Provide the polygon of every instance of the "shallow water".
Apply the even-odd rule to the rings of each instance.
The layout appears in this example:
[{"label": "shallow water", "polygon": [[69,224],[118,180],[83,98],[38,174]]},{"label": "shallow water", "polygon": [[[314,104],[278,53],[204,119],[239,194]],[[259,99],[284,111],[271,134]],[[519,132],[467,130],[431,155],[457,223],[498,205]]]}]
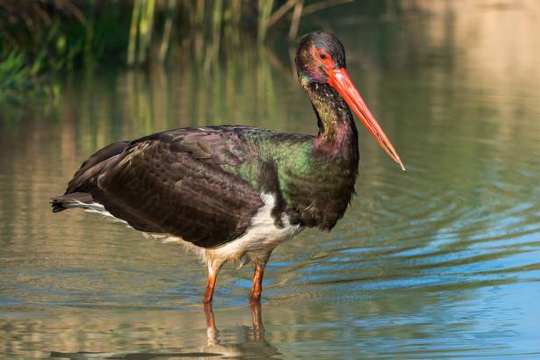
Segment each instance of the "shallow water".
[{"label": "shallow water", "polygon": [[[3,106],[0,124],[0,348],[1,358],[102,358],[137,359],[197,357],[208,358],[529,358],[540,357],[540,181],[540,81],[538,48],[525,45],[534,32],[519,33],[509,40],[488,26],[494,16],[498,23],[511,25],[516,13],[500,9],[481,18],[467,15],[417,17],[366,22],[352,21],[334,29],[348,48],[349,71],[409,168],[405,174],[387,158],[365,131],[361,129],[361,163],[356,196],[345,217],[331,233],[307,231],[276,250],[267,269],[262,309],[250,309],[247,303],[251,269],[228,266],[222,271],[212,312],[199,304],[205,280],[205,267],[175,244],[162,244],[100,217],[75,210],[52,215],[47,198],[62,192],[72,173],[91,152],[118,139],[133,138],[166,128],[212,124],[239,123],[285,131],[316,132],[316,126],[310,105],[292,77],[287,49],[242,48],[218,62],[202,63],[194,59],[180,59],[178,68],[151,67],[148,72],[116,71],[81,74],[57,82],[58,98],[45,104],[35,99],[22,108]],[[498,49],[512,46],[512,56],[501,55]],[[470,39],[468,24],[482,42]]]}]

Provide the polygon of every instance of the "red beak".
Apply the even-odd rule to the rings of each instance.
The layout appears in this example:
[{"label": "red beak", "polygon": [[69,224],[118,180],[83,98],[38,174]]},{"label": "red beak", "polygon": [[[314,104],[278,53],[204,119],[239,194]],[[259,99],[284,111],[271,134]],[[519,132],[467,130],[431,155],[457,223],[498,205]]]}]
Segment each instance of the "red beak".
[{"label": "red beak", "polygon": [[395,162],[399,164],[402,170],[406,170],[399,156],[388,138],[368,108],[365,102],[351,80],[345,68],[333,68],[328,71],[328,84],[334,88],[343,98],[348,105],[357,116],[383,149]]}]

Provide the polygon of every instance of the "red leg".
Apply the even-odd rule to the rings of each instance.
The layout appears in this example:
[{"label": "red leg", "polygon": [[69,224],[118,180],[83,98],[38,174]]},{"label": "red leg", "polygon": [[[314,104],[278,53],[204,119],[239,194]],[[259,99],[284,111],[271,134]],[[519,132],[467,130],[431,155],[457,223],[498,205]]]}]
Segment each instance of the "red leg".
[{"label": "red leg", "polygon": [[208,281],[203,301],[206,305],[212,302],[214,290],[217,278],[217,274],[209,274],[208,277]]},{"label": "red leg", "polygon": [[219,263],[209,260],[208,263],[208,280],[206,289],[203,301],[206,305],[212,302],[215,287],[218,273],[223,263]]},{"label": "red leg", "polygon": [[255,303],[260,302],[260,300],[262,292],[262,284],[264,273],[265,264],[257,264],[255,268],[255,272],[253,276],[252,284],[252,288],[250,294],[250,302]]}]

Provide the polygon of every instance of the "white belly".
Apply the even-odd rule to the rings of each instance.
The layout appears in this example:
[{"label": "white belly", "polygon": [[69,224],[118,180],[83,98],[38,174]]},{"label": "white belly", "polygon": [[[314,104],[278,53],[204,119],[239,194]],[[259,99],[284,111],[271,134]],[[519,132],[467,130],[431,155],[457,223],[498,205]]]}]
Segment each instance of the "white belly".
[{"label": "white belly", "polygon": [[229,260],[242,260],[246,256],[247,260],[251,260],[256,262],[264,260],[275,247],[299,233],[303,228],[299,225],[291,225],[287,215],[282,215],[282,221],[283,227],[277,227],[271,213],[275,205],[275,196],[268,193],[262,193],[261,198],[265,205],[261,207],[252,219],[249,227],[244,235],[230,242],[213,249],[206,249],[206,256],[214,259]]}]

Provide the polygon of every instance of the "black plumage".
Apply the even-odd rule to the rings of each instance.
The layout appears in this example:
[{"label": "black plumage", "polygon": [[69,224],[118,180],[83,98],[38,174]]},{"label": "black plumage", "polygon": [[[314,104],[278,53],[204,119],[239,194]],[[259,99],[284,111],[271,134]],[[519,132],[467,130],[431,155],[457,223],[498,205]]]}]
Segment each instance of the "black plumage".
[{"label": "black plumage", "polygon": [[249,155],[249,151],[240,151],[241,142],[235,141],[235,133],[243,128],[217,128],[210,129],[177,129],[148,136],[128,143],[124,142],[114,144],[97,152],[76,173],[63,197],[55,198],[52,205],[56,207],[73,193],[90,194],[94,202],[101,204],[114,216],[124,220],[135,229],[146,232],[171,234],[202,247],[213,247],[235,239],[245,232],[253,216],[262,203],[259,194],[248,182],[224,169],[226,165],[237,165]]}]

